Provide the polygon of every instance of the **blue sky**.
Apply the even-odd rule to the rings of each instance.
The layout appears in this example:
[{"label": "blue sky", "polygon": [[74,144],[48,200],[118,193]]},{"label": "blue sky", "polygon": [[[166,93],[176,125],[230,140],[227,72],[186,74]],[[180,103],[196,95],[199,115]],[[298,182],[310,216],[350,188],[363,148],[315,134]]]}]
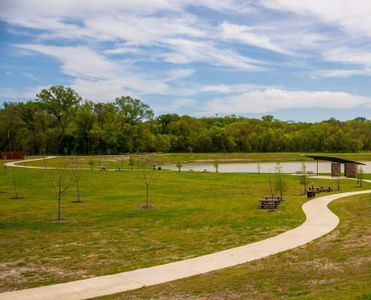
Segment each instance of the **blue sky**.
[{"label": "blue sky", "polygon": [[0,0],[0,102],[34,99],[37,92],[48,86],[58,84],[72,87],[85,99],[96,101],[111,101],[124,94],[136,97],[151,105],[157,114],[174,113],[205,116],[233,114],[254,117],[270,114],[285,120],[314,121],[331,118],[350,119],[359,116],[371,118],[371,2],[367,0],[322,0],[315,3],[308,0],[258,0],[250,1],[228,0],[221,1],[211,0],[192,1],[188,0],[105,0],[64,0],[58,1],[36,0]]}]

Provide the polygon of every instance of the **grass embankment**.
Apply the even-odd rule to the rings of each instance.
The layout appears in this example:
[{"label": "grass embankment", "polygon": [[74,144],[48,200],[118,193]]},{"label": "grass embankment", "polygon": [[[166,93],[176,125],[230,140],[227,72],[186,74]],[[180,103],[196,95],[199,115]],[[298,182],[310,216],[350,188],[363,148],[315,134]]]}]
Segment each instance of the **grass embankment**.
[{"label": "grass embankment", "polygon": [[[129,157],[141,161],[148,166],[152,166],[153,163],[161,164],[174,163],[179,161],[186,162],[199,161],[197,162],[217,161],[221,162],[226,161],[264,162],[303,161],[312,161],[312,159],[305,157],[311,153],[284,153],[278,152],[276,153],[165,153],[141,154],[123,155],[79,156],[79,165],[84,168],[98,168],[101,166],[108,168],[128,168]],[[341,158],[359,161],[371,161],[371,152],[364,152],[360,153],[316,153],[315,155],[335,156]],[[34,166],[47,166],[52,167],[59,166],[65,163],[66,158],[62,157],[58,157],[56,158],[43,161],[28,162],[27,165]]]},{"label": "grass embankment", "polygon": [[[287,200],[280,208],[277,214],[258,209],[258,200],[267,193],[267,175],[197,173],[183,173],[164,171],[149,171],[157,176],[150,188],[150,197],[156,209],[142,209],[137,207],[145,204],[145,191],[141,171],[110,172],[82,171],[80,184],[83,203],[71,203],[75,198],[75,189],[72,185],[63,198],[62,210],[66,223],[51,223],[50,220],[56,217],[57,199],[52,187],[53,178],[56,171],[8,168],[7,174],[1,173],[0,189],[6,193],[0,193],[0,277],[0,291],[37,286],[124,271],[180,260],[260,240],[295,227],[305,220],[300,207],[306,199],[301,193],[303,188],[298,184],[299,178],[292,176],[286,176],[288,185]],[[25,198],[18,200],[8,199],[13,195],[11,170],[15,175],[19,192]],[[342,191],[356,189],[354,181],[343,181]],[[320,184],[336,184],[332,181],[321,181]],[[371,185],[365,184],[364,189]]]},{"label": "grass embankment", "polygon": [[100,299],[205,299],[346,299],[371,299],[371,222],[370,218],[371,206],[371,195],[363,195],[338,200],[330,204],[330,208],[340,217],[340,224],[333,232],[307,245],[276,255],[238,266],[178,281],[106,297]]}]

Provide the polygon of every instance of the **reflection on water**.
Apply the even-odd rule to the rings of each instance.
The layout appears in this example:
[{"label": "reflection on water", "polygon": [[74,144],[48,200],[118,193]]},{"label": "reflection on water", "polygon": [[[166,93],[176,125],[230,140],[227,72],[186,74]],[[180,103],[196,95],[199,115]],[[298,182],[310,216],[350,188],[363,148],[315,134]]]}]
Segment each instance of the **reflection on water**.
[{"label": "reflection on water", "polygon": [[[276,163],[272,162],[250,163],[240,163],[232,162],[230,163],[220,163],[218,170],[219,172],[230,173],[258,173],[258,167],[261,173],[270,173],[275,172]],[[182,171],[202,171],[206,170],[209,172],[215,172],[215,168],[213,163],[183,163]],[[284,173],[294,173],[301,170],[302,166],[302,162],[295,161],[297,162],[281,162],[280,165]],[[319,173],[331,173],[331,162],[318,162],[318,169]],[[306,166],[308,172],[317,172],[317,164],[314,160],[313,162],[305,162]],[[361,166],[363,169],[364,173],[371,173],[371,161],[363,161],[366,165]],[[164,169],[178,170],[175,164],[164,165]],[[344,167],[342,164],[342,172],[344,171]]]}]

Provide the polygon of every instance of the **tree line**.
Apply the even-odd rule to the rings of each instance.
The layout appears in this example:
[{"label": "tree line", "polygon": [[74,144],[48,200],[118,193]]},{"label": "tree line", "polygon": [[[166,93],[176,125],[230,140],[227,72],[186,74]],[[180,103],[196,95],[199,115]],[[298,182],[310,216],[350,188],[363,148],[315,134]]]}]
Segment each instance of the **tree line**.
[{"label": "tree line", "polygon": [[188,115],[166,114],[156,116],[150,106],[137,99],[127,96],[118,97],[112,102],[94,102],[85,100],[72,89],[64,86],[53,86],[39,92],[34,100],[26,102],[5,102],[0,109],[0,151],[22,151],[29,155],[60,154],[114,154],[140,152],[304,152],[346,152],[369,151],[371,147],[371,120],[361,117],[346,121],[340,121],[333,118],[319,122],[290,122],[278,120],[268,114],[260,119],[235,116],[196,118]]}]

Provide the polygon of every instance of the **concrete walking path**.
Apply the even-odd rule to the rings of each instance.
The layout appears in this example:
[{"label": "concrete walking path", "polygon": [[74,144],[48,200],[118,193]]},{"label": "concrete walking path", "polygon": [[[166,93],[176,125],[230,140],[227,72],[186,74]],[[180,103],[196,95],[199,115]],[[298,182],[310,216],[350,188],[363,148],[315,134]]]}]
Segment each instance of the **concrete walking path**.
[{"label": "concrete walking path", "polygon": [[18,163],[27,163],[27,162],[43,160],[55,158],[57,156],[48,156],[40,158],[35,158],[22,160],[18,160],[7,162],[4,164],[8,167],[26,168],[31,169],[56,169],[54,168],[48,167],[32,166],[22,165],[18,165]]},{"label": "concrete walking path", "polygon": [[350,196],[371,193],[371,190],[335,194],[316,198],[305,203],[302,208],[306,216],[306,221],[301,225],[293,229],[273,237],[254,243],[186,260],[110,275],[81,280],[29,289],[7,292],[0,294],[0,300],[20,300],[26,299],[30,300],[63,299],[70,300],[90,298],[117,293],[180,279],[238,265],[297,247],[312,241],[332,231],[339,223],[338,217],[328,209],[327,205],[337,199]]}]

